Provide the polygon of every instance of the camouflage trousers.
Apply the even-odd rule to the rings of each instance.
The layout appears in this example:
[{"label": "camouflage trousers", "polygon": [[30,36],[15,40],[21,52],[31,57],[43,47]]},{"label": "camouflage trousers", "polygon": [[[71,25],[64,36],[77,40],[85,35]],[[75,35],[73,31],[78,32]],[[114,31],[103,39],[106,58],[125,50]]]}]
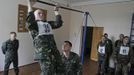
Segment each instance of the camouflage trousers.
[{"label": "camouflage trousers", "polygon": [[128,75],[128,65],[126,64],[121,64],[117,63],[116,66],[115,75]]},{"label": "camouflage trousers", "polygon": [[34,55],[34,59],[38,61],[40,65],[41,71],[41,75],[56,75],[54,74],[60,75],[59,73],[63,71],[61,71],[62,69],[62,63],[61,56],[56,46],[55,39],[54,41],[54,36],[52,35],[44,35],[40,36],[34,39],[34,46],[36,50],[35,49]]},{"label": "camouflage trousers", "polygon": [[45,61],[47,60],[38,60],[39,64],[40,64],[41,74],[39,75],[56,75],[55,71],[56,72],[55,70],[54,72],[54,66],[49,60]]}]

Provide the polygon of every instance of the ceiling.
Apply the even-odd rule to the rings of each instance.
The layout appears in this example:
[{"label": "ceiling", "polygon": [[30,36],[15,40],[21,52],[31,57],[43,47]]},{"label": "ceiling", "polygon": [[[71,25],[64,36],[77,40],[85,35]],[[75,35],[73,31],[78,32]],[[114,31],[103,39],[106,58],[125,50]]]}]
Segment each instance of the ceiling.
[{"label": "ceiling", "polygon": [[95,0],[65,0],[71,3],[75,3],[82,2],[93,1]]},{"label": "ceiling", "polygon": [[[82,5],[95,4],[103,4],[112,3],[116,3],[119,2],[117,3],[122,2],[134,1],[134,0],[70,0],[70,4],[71,2],[71,5],[76,6]],[[69,0],[66,0],[68,1],[69,1]]]},{"label": "ceiling", "polygon": [[115,3],[119,2],[117,3],[122,2],[127,2],[134,1],[134,0],[41,0],[44,1],[57,2],[65,5],[69,4],[71,6],[78,6],[83,5],[96,4],[103,4],[111,3]]}]

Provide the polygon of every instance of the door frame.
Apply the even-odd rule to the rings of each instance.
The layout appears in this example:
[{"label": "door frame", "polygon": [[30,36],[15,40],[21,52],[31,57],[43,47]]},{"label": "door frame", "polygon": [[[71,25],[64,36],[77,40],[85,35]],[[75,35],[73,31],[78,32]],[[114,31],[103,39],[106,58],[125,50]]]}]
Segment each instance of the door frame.
[{"label": "door frame", "polygon": [[[80,41],[80,50],[79,50],[79,54],[82,57],[83,56],[84,57],[84,51],[82,55],[83,28],[84,26],[81,27],[81,35],[80,35],[81,37],[80,37],[81,41]],[[94,27],[94,26],[87,26],[87,27],[93,27],[93,33],[94,33],[94,30],[95,28],[102,28],[102,34],[101,35],[103,35],[104,32],[104,27],[98,27],[96,26]],[[91,58],[92,56],[90,57],[90,59],[96,61],[98,60],[98,58],[96,59],[96,58]],[[93,45],[93,39],[92,39],[92,45]],[[91,53],[92,53],[92,47],[91,47]],[[92,38],[95,38],[93,37],[94,34],[92,35]],[[96,47],[97,48],[97,47]],[[96,50],[97,51],[97,50]],[[91,54],[92,55],[92,54]],[[97,55],[97,54],[96,54]]]}]

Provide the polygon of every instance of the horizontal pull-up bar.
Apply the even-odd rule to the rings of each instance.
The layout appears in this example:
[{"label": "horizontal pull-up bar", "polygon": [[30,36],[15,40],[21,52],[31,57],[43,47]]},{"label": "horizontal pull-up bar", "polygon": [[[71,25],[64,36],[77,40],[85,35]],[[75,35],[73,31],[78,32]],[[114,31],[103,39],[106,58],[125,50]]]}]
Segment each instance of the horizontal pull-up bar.
[{"label": "horizontal pull-up bar", "polygon": [[[73,11],[81,13],[85,13],[85,12],[78,10],[66,7],[60,6],[60,8]],[[39,0],[37,0],[37,2],[45,4],[52,6],[57,6],[57,5],[50,3]]]}]

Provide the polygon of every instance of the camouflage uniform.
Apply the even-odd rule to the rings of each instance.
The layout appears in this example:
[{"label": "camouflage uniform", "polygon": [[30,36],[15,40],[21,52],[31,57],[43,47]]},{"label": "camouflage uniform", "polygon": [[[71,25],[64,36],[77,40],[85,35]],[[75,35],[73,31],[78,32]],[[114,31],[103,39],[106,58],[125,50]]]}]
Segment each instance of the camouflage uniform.
[{"label": "camouflage uniform", "polygon": [[[98,52],[98,68],[97,75],[102,75],[100,74],[104,75],[105,74],[107,69],[107,65],[108,61],[107,61],[109,58],[110,52],[110,48],[106,41],[103,43],[101,40],[98,44],[97,48]],[[99,48],[102,48],[106,49],[102,52],[100,51],[101,49],[99,51]]]},{"label": "camouflage uniform", "polygon": [[[59,15],[56,16],[56,21],[36,21],[33,12],[31,12],[28,14],[27,21],[27,28],[29,31],[33,39],[33,43],[36,50],[35,49],[34,55],[34,59],[39,62],[41,69],[41,75],[55,75],[57,73],[57,75],[61,75],[57,72],[61,72],[60,70],[61,68],[61,64],[60,64],[62,60],[61,59],[60,53],[59,52],[56,46],[55,40],[54,39],[54,35],[51,33],[50,32],[50,30],[58,28],[62,26],[62,23],[61,16]],[[49,33],[50,33],[50,34],[46,34]]]},{"label": "camouflage uniform", "polygon": [[72,52],[70,52],[70,54],[68,58],[67,59],[63,53],[62,56],[62,60],[65,67],[65,70],[64,75],[82,75],[82,65],[80,59],[80,58],[76,53]]},{"label": "camouflage uniform", "polygon": [[[132,61],[132,55],[133,57],[132,53],[133,53],[131,49],[130,48],[129,44],[125,45],[121,44],[121,45],[115,48],[114,57],[115,61],[117,61],[116,66],[116,68],[115,75],[120,75],[122,72],[122,75],[128,75],[128,71],[129,67],[128,69],[128,63],[131,63]],[[124,47],[129,48],[127,50],[122,48]]]},{"label": "camouflage uniform", "polygon": [[133,75],[134,73],[134,46],[132,46],[132,51],[133,55],[132,53],[133,57],[132,55],[131,65],[131,69],[130,70],[129,75]]},{"label": "camouflage uniform", "polygon": [[133,75],[134,73],[134,46],[132,46],[132,55],[131,59],[132,57],[131,62],[131,67],[130,71],[128,75]]},{"label": "camouflage uniform", "polygon": [[120,45],[124,42],[120,40],[116,40],[115,43],[115,47],[121,46]]},{"label": "camouflage uniform", "polygon": [[16,38],[14,41],[8,40],[2,44],[2,50],[4,55],[5,53],[5,60],[4,73],[3,75],[8,75],[9,68],[11,63],[13,63],[14,68],[16,75],[19,75],[18,62],[18,52],[19,42]]}]

